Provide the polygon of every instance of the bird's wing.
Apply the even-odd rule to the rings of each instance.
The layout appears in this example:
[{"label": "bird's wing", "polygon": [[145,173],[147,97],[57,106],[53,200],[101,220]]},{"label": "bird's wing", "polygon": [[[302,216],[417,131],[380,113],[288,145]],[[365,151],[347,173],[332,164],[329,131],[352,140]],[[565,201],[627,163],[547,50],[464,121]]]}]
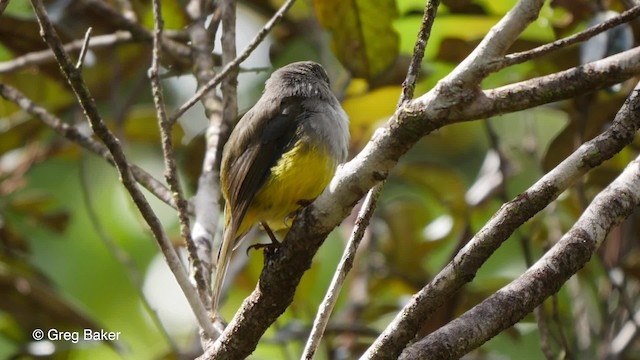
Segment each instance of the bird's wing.
[{"label": "bird's wing", "polygon": [[[223,185],[223,189],[226,193],[227,206],[231,217],[230,225],[235,231],[239,227],[254,198],[271,174],[271,170],[286,151],[290,149],[297,141],[296,131],[299,125],[301,116],[304,111],[300,99],[286,98],[280,104],[277,110],[270,113],[248,113],[246,122],[239,123],[240,148],[238,153],[226,162],[226,178]],[[270,116],[269,120],[262,122],[261,126],[250,128],[252,124],[256,122],[255,116]]]},{"label": "bird's wing", "polygon": [[[272,168],[286,151],[296,142],[296,132],[303,110],[301,102],[294,99],[287,99],[260,113],[255,111],[256,107],[246,114],[240,121],[226,145],[233,144],[233,148],[225,148],[221,166],[221,177],[222,190],[227,202],[225,208],[227,218],[223,240],[218,256],[217,267],[212,291],[212,309],[217,311],[220,294],[234,247],[238,237],[237,231],[254,198],[269,176]],[[269,119],[265,121],[257,120],[256,116],[265,116]]]}]

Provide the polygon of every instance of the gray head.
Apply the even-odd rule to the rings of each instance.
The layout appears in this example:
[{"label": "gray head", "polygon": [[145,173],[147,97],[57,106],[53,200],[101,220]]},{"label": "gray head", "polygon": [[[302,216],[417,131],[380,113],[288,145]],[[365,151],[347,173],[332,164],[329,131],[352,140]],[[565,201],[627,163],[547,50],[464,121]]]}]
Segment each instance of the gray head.
[{"label": "gray head", "polygon": [[329,96],[334,96],[331,92],[329,78],[326,71],[320,64],[310,61],[303,61],[289,64],[275,71],[267,81],[265,88],[265,93],[274,92],[286,96],[317,97],[325,98]]}]

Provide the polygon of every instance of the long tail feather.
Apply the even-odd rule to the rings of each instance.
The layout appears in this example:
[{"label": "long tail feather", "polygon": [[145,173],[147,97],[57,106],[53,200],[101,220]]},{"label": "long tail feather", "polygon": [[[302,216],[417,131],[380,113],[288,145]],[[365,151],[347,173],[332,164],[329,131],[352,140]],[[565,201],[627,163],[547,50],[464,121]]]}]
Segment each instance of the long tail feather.
[{"label": "long tail feather", "polygon": [[230,262],[232,253],[234,248],[235,226],[228,226],[225,230],[222,244],[219,252],[212,292],[212,309],[214,314],[217,313],[223,284]]}]

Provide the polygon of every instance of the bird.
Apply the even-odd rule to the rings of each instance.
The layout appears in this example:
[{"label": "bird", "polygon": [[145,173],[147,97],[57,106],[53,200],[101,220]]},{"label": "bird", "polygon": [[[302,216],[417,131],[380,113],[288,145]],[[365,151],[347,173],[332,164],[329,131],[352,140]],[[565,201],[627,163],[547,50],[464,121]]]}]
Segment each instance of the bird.
[{"label": "bird", "polygon": [[331,90],[328,74],[320,64],[310,61],[303,61],[289,64],[275,71],[266,82],[263,94],[254,106],[239,120],[223,149],[220,172],[221,191],[225,202],[224,213],[224,232],[218,255],[212,294],[212,311],[217,314],[221,291],[232,254],[246,233],[256,224],[260,224],[271,239],[273,247],[279,244],[273,232],[286,232],[297,212],[322,193],[333,177],[338,165],[346,161],[348,153],[349,133],[348,118],[339,101]]}]

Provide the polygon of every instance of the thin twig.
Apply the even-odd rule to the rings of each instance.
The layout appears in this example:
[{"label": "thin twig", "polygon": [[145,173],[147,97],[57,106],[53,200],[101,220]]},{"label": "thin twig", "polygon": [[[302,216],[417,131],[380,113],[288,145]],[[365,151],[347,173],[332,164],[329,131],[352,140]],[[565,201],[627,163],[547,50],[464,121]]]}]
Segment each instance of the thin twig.
[{"label": "thin twig", "polygon": [[381,188],[380,191],[370,191],[364,201],[357,217],[354,228],[338,266],[335,272],[324,299],[320,305],[304,350],[301,359],[305,359],[309,360],[313,359],[329,321],[330,316],[337,301],[341,289],[348,273],[353,266],[357,249],[363,237],[375,209],[375,205],[381,193]]},{"label": "thin twig", "polygon": [[0,0],[0,14],[1,16],[9,3],[9,0]]},{"label": "thin twig", "polygon": [[169,118],[170,123],[174,123],[181,116],[192,106],[199,101],[200,97],[219,84],[222,79],[227,76],[230,72],[238,67],[257,47],[264,39],[271,30],[284,16],[289,9],[295,2],[295,0],[287,0],[268,22],[264,26],[242,52],[239,56],[225,66],[216,76],[203,86],[186,102],[177,109]]},{"label": "thin twig", "polygon": [[[0,62],[0,74],[12,72],[33,65],[39,65],[55,61],[54,53],[49,49],[32,52],[5,62]],[[110,34],[96,36],[91,38],[88,45],[89,49],[95,49],[135,41],[129,32],[123,31],[118,31]],[[85,41],[80,39],[68,43],[64,45],[64,50],[69,53],[82,49],[84,45]]]},{"label": "thin twig", "polygon": [[174,354],[179,354],[179,349],[169,334],[159,318],[157,312],[150,303],[143,291],[143,277],[132,258],[106,231],[98,217],[96,209],[92,197],[92,192],[90,191],[91,183],[87,169],[85,164],[86,160],[84,156],[80,160],[80,175],[82,198],[90,221],[96,233],[114,259],[120,263],[123,267],[131,284],[137,293],[145,310],[153,323],[165,339]]},{"label": "thin twig", "polygon": [[126,18],[133,22],[137,22],[138,21],[137,16],[130,1],[131,0],[117,0],[120,5],[122,15]]},{"label": "thin twig", "polygon": [[607,353],[605,359],[608,360],[620,359],[626,350],[632,345],[633,345],[640,334],[640,328],[637,323],[640,323],[640,311],[630,314],[630,319],[623,324],[617,334],[616,333],[607,350]]},{"label": "thin twig", "polygon": [[82,47],[75,67],[79,70],[81,69],[88,49],[88,45],[91,37],[92,28],[90,27],[89,27],[86,32]]},{"label": "thin twig", "polygon": [[445,92],[444,96],[448,98],[455,98],[462,99],[475,97],[482,81],[491,73],[497,71],[486,65],[491,61],[502,58],[524,30],[536,19],[544,3],[544,0],[528,0],[517,2],[512,8],[487,34],[471,53],[461,62],[442,80],[434,87],[434,92]]},{"label": "thin twig", "polygon": [[413,51],[413,53],[408,70],[406,78],[402,83],[403,91],[398,103],[398,107],[402,105],[405,102],[413,99],[415,87],[421,68],[425,50],[430,36],[432,27],[435,20],[440,2],[440,0],[429,0],[425,8],[421,25]]},{"label": "thin twig", "polygon": [[[113,7],[107,2],[100,0],[84,0],[83,3],[93,8],[105,19],[109,21],[118,28],[129,31],[135,39],[152,42],[153,38],[153,33],[140,23],[133,21],[130,17],[123,15],[123,13]],[[175,59],[185,63],[190,57],[190,48],[186,45],[164,36],[162,44],[162,50],[165,51]]]},{"label": "thin twig", "polygon": [[[66,123],[43,108],[37,105],[19,91],[9,85],[0,83],[0,96],[14,103],[27,113],[38,119],[44,124],[66,139],[101,157],[107,161],[110,165],[114,166],[115,164],[108,149],[104,145],[85,135],[75,127]],[[144,170],[132,163],[130,167],[136,181],[146,188],[149,192],[168,205],[175,208],[175,206],[170,191],[160,182]]]},{"label": "thin twig", "polygon": [[[500,144],[500,139],[489,118],[483,121],[491,147],[491,149],[497,154],[499,162],[499,166],[498,170],[501,174],[502,181],[498,184],[499,188],[498,198],[504,203],[510,201],[505,191],[506,187],[506,182],[509,176],[509,166],[507,158]],[[534,309],[533,313],[538,326],[540,341],[540,347],[547,360],[552,360],[557,357],[554,351],[552,351],[550,344],[551,333],[549,328],[549,324],[544,305],[544,303]],[[530,239],[522,234],[517,234],[525,262],[527,268],[531,267],[534,263],[530,245]]]},{"label": "thin twig", "polygon": [[529,60],[545,55],[549,53],[574,44],[591,38],[618,25],[625,23],[639,16],[640,14],[640,4],[608,20],[570,36],[535,48],[530,50],[520,52],[506,55],[504,58],[491,62],[487,65],[494,71],[510,66],[522,63]]},{"label": "thin twig", "polygon": [[557,355],[555,351],[551,348],[550,342],[551,336],[547,315],[544,307],[544,303],[535,308],[533,312],[536,320],[538,327],[540,342],[540,348],[543,354],[547,360],[553,360],[557,359]]},{"label": "thin twig", "polygon": [[[233,61],[236,57],[236,11],[235,0],[221,0],[222,20],[222,33],[221,40],[223,64],[227,64]],[[232,128],[231,124],[235,124],[238,112],[237,98],[238,72],[238,68],[233,68],[223,80],[221,86],[223,101],[222,119],[222,124],[229,126],[229,130]],[[216,272],[220,270],[216,265]],[[222,150],[219,146],[217,150]],[[219,314],[215,314],[217,319]],[[217,155],[221,155],[220,151]]]},{"label": "thin twig", "polygon": [[[328,290],[319,308],[303,353],[302,358],[309,360],[313,358],[320,342],[347,275],[352,268],[357,250],[368,226],[371,218],[376,208],[378,200],[384,187],[384,180],[372,188],[367,194],[355,223],[354,228]],[[399,99],[397,107],[412,99],[416,83],[419,75],[424,54],[439,5],[440,0],[430,0],[425,7],[421,27],[418,34],[411,61],[408,69],[406,78],[403,83],[403,91]]]},{"label": "thin twig", "polygon": [[[235,0],[224,0],[221,2],[222,12],[222,35],[221,40],[223,65],[232,62],[236,57],[236,11]],[[223,123],[233,124],[236,120],[238,109],[237,102],[238,68],[233,68],[222,82],[221,88],[223,99],[223,114],[222,119]]]},{"label": "thin twig", "polygon": [[559,343],[561,350],[566,358],[570,359],[574,358],[571,349],[570,343],[565,335],[564,326],[562,326],[562,320],[560,316],[560,308],[558,302],[558,298],[557,294],[551,295],[552,307],[552,318],[558,330]]},{"label": "thin twig", "polygon": [[[189,253],[191,258],[190,265],[191,273],[195,274],[196,264],[202,268],[206,281],[206,294],[210,298],[210,290],[212,270],[212,251],[220,213],[219,199],[220,199],[218,165],[223,142],[230,131],[231,126],[222,122],[222,101],[215,91],[210,91],[200,98],[208,123],[205,137],[207,145],[203,160],[202,171],[199,177],[197,191],[193,199],[195,217],[191,231],[191,237],[195,244],[196,254]],[[203,86],[215,75],[214,59],[212,55],[214,47],[215,32],[218,28],[220,15],[220,6],[210,1],[210,5],[215,7],[212,21],[207,30],[207,20],[209,12],[205,3],[209,3],[202,0],[190,0],[185,8],[190,20],[190,25],[187,31],[192,50],[191,54],[192,70],[199,88]]]},{"label": "thin twig", "polygon": [[32,0],[31,2],[41,28],[41,34],[45,42],[53,51],[64,75],[75,93],[77,98],[87,117],[95,134],[99,137],[109,150],[115,163],[122,182],[150,228],[162,251],[168,264],[187,299],[202,329],[212,338],[217,337],[217,332],[213,327],[209,319],[207,312],[196,291],[191,284],[187,274],[173,245],[164,232],[160,221],[138,187],[133,176],[127,160],[119,141],[111,132],[104,123],[98,111],[94,100],[86,86],[81,74],[73,65],[68,55],[63,48],[62,43],[49,19],[44,6],[41,0]]},{"label": "thin twig", "polygon": [[172,126],[168,124],[164,100],[162,87],[159,76],[160,60],[160,52],[162,40],[162,33],[164,22],[162,17],[160,0],[153,0],[154,28],[152,58],[152,64],[149,73],[151,84],[154,103],[159,124],[165,169],[165,178],[173,195],[174,202],[177,206],[181,236],[185,240],[189,254],[190,260],[194,267],[194,277],[200,300],[208,311],[210,307],[210,300],[208,288],[209,281],[205,274],[205,270],[201,266],[197,256],[197,250],[190,233],[190,222],[187,210],[187,202],[184,197],[177,173],[177,166],[175,162],[175,156],[172,141]]}]

